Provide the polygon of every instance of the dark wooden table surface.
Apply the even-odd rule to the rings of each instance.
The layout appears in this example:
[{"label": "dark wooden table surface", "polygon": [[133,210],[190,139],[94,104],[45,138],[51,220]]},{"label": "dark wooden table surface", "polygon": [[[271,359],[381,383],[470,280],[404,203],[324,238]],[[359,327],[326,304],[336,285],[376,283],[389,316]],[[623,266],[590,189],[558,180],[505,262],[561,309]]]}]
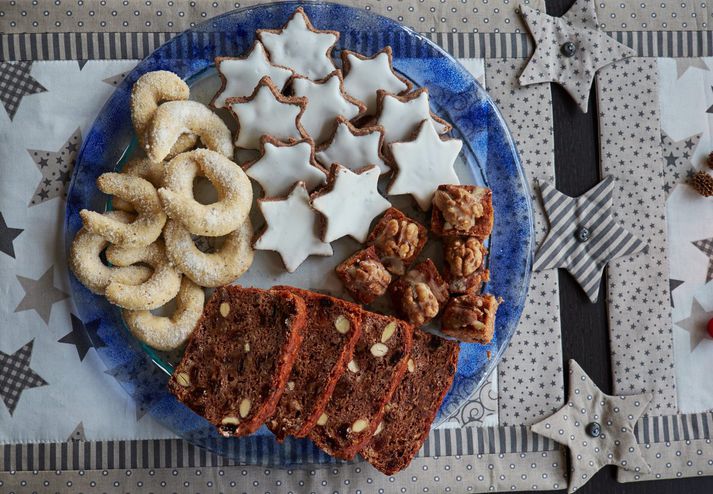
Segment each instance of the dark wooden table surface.
[{"label": "dark wooden table surface", "polygon": [[[600,175],[597,113],[595,87],[591,89],[588,113],[582,113],[567,93],[560,86],[552,84],[555,155],[555,168],[557,188],[570,196],[577,196],[587,191],[601,179]],[[560,270],[559,275],[563,357],[564,363],[574,358],[605,393],[612,393],[606,300],[602,296],[597,303],[590,303],[581,289],[567,272]],[[654,494],[675,493],[688,494],[713,494],[713,477],[695,478],[621,484],[615,481],[616,471],[612,465],[604,468],[578,492],[584,494],[618,493],[635,494]],[[558,16],[564,14],[575,0],[546,0],[548,13]],[[601,293],[606,293],[606,269],[602,281]]]}]

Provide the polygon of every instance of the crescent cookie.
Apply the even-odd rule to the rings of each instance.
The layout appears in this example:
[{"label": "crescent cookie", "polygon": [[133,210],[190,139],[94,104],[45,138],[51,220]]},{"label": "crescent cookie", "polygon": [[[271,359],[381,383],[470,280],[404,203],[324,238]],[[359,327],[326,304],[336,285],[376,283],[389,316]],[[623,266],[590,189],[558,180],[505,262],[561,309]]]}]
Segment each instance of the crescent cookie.
[{"label": "crescent cookie", "polygon": [[[70,268],[80,282],[95,294],[103,295],[106,287],[112,279],[128,284],[139,284],[147,280],[151,275],[151,269],[144,266],[110,267],[103,263],[100,256],[109,243],[105,238],[89,231],[85,228],[81,228],[77,233],[70,247],[69,260]],[[104,215],[123,223],[128,223],[133,219],[133,215],[120,211],[110,211]]]},{"label": "crescent cookie", "polygon": [[196,325],[201,315],[205,299],[204,290],[185,276],[181,282],[180,288],[176,297],[176,310],[170,317],[155,316],[149,310],[122,310],[123,318],[131,332],[136,338],[156,350],[165,351],[175,350],[185,343]]},{"label": "crescent cookie", "polygon": [[[121,173],[142,178],[150,182],[156,188],[162,187],[163,183],[165,165],[164,161],[155,163],[146,158],[136,158],[127,162],[125,166],[122,168]],[[131,212],[135,212],[133,207],[127,202],[117,197],[112,199],[112,208],[118,210]]]},{"label": "crescent cookie", "polygon": [[170,101],[159,106],[147,131],[147,137],[145,146],[148,158],[155,162],[162,162],[170,153],[172,148],[180,136],[187,131],[197,135],[204,146],[225,156],[232,158],[234,150],[230,131],[221,118],[210,110],[207,106],[195,101]]},{"label": "crescent cookie", "polygon": [[[200,149],[179,155],[168,163],[164,180],[165,186],[159,189],[158,193],[164,208],[170,218],[179,221],[191,234],[207,236],[220,236],[225,235],[239,228],[249,213],[252,202],[252,187],[249,179],[243,170],[233,162],[218,153],[208,150]],[[218,192],[218,201],[208,205],[200,204],[193,196],[193,180],[200,175],[205,175]]]},{"label": "crescent cookie", "polygon": [[[160,70],[146,73],[139,78],[133,86],[130,104],[132,122],[140,145],[144,148],[146,139],[146,132],[160,104],[166,101],[180,101],[189,99],[189,87],[182,79],[172,72]],[[181,134],[170,152],[174,155],[197,146],[197,136],[190,134]]]},{"label": "crescent cookie", "polygon": [[179,290],[181,281],[181,274],[169,263],[163,241],[159,239],[149,246],[129,248],[112,245],[106,250],[106,257],[109,262],[117,266],[123,267],[141,263],[147,264],[153,268],[153,272],[150,278],[138,285],[129,284],[112,278],[105,290],[105,295],[108,301],[125,309],[138,310],[152,310],[163,306],[175,297]]},{"label": "crescent cookie", "polygon": [[247,217],[241,226],[236,230],[227,235],[222,246],[216,252],[208,253],[200,251],[196,246],[190,234],[179,222],[172,220],[168,221],[164,230],[164,236],[167,252],[170,260],[179,270],[196,283],[204,287],[216,287],[231,283],[245,273],[253,263],[253,250],[251,246],[253,231],[251,221]]},{"label": "crescent cookie", "polygon": [[106,173],[99,176],[97,180],[97,187],[104,193],[116,196],[131,204],[138,214],[132,222],[124,223],[112,217],[97,212],[86,210],[81,210],[80,215],[87,230],[100,235],[113,244],[129,247],[137,247],[149,245],[157,239],[160,235],[166,220],[166,214],[162,211],[161,203],[155,188],[150,182],[139,177],[117,173]]}]

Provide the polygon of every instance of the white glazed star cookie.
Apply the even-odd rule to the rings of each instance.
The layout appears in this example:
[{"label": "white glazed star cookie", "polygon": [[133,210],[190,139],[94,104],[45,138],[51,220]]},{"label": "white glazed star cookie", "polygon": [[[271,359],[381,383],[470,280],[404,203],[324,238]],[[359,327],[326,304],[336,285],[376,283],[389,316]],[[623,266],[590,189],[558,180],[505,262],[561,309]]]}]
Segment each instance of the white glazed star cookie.
[{"label": "white glazed star cookie", "polygon": [[369,165],[376,165],[380,170],[381,175],[391,170],[381,152],[383,141],[384,128],[377,125],[361,128],[357,128],[346,119],[340,116],[336,118],[338,124],[332,137],[317,149],[316,158],[324,167],[329,167],[333,163],[337,163],[355,171]]},{"label": "white glazed star cookie", "polygon": [[333,131],[336,125],[335,118],[342,116],[349,120],[355,118],[366,109],[362,102],[347,95],[344,90],[341,71],[336,70],[320,81],[313,81],[303,77],[295,77],[292,82],[292,86],[295,96],[307,98],[308,104],[300,121],[315,143],[319,144],[326,140]]},{"label": "white glazed star cookie", "polygon": [[388,46],[371,57],[367,57],[361,54],[347,50],[341,51],[342,67],[344,75],[344,87],[348,94],[364,102],[367,106],[366,115],[374,115],[377,110],[377,91],[380,89],[393,94],[402,94],[410,90],[412,85],[408,80],[397,75],[392,66],[392,47]]},{"label": "white glazed star cookie", "polygon": [[315,161],[313,143],[309,140],[302,140],[291,143],[281,142],[269,136],[264,136],[261,140],[261,157],[255,161],[247,163],[244,168],[247,175],[261,185],[267,197],[275,197],[287,195],[297,181],[303,181],[308,191],[312,191],[318,186],[326,182],[327,172]]},{"label": "white glazed star cookie", "polygon": [[331,52],[339,37],[339,32],[327,30],[317,30],[311,23],[304,11],[301,7],[296,9],[288,22],[280,29],[261,29],[257,31],[257,36],[266,48],[273,63],[293,69],[294,71],[311,79],[319,79],[326,76],[335,69],[334,65],[331,59]]},{"label": "white glazed star cookie", "polygon": [[304,98],[283,96],[269,77],[263,77],[249,97],[227,98],[226,104],[238,123],[235,140],[235,145],[240,148],[249,149],[259,149],[260,139],[265,134],[281,140],[298,139],[308,137],[300,121],[307,103]]},{"label": "white glazed star cookie", "polygon": [[462,147],[462,141],[455,139],[441,139],[432,122],[427,119],[422,121],[417,134],[413,140],[404,142],[395,142],[390,145],[390,150],[395,162],[396,172],[387,189],[389,195],[411,194],[423,211],[430,209],[432,197],[440,184],[461,184],[454,170],[454,163]]},{"label": "white glazed star cookie", "polygon": [[264,46],[257,40],[248,55],[242,58],[230,57],[216,57],[215,65],[222,82],[221,89],[216,93],[210,105],[215,108],[225,108],[225,100],[230,97],[244,97],[250,95],[262,77],[268,76],[278,89],[282,89],[293,74],[290,69],[271,64],[268,59]]},{"label": "white glazed star cookie", "polygon": [[304,182],[298,182],[284,199],[258,199],[258,205],[266,221],[266,226],[256,239],[253,246],[257,250],[271,250],[279,253],[287,270],[292,273],[311,255],[332,256],[333,250],[329,243],[323,242],[319,237],[319,217],[310,204],[310,198]]},{"label": "white glazed star cookie", "polygon": [[385,145],[408,139],[418,127],[422,120],[430,119],[439,134],[447,133],[452,127],[446,122],[430,112],[428,88],[422,88],[409,94],[402,96],[398,96],[379,90],[377,98],[378,102],[378,114],[377,123],[385,128]]},{"label": "white glazed star cookie", "polygon": [[330,242],[347,235],[362,243],[366,241],[372,220],[391,206],[390,202],[380,195],[377,187],[380,170],[375,166],[369,166],[356,173],[338,164],[333,164],[331,168],[327,188],[322,192],[317,193],[313,199],[313,207],[323,215],[326,220],[323,236],[324,242]]}]

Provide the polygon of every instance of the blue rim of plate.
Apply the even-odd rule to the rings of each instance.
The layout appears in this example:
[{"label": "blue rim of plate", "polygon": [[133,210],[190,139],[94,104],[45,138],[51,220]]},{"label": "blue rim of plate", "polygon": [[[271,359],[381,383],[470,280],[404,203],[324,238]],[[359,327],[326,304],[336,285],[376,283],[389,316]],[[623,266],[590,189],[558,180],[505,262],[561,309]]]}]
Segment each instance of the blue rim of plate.
[{"label": "blue rim of plate", "polygon": [[[495,217],[489,260],[492,280],[487,287],[489,292],[505,300],[498,312],[493,342],[488,345],[462,343],[458,367],[454,382],[437,415],[434,426],[452,416],[473,394],[499,361],[516,329],[525,301],[532,268],[534,231],[529,189],[512,137],[496,106],[467,70],[433,42],[390,19],[356,8],[324,2],[284,2],[250,7],[223,14],[179,35],[160,47],[129,73],[103,107],[86,137],[77,158],[67,200],[65,220],[65,247],[67,254],[72,240],[81,226],[79,211],[83,209],[104,210],[108,199],[95,188],[95,180],[102,173],[115,170],[132,147],[133,131],[130,118],[129,99],[132,85],[145,71],[170,70],[187,80],[208,69],[217,55],[240,56],[251,46],[258,28],[280,28],[299,5],[303,7],[317,29],[338,30],[342,34],[334,53],[336,59],[343,48],[371,55],[387,45],[392,46],[394,67],[418,85],[429,88],[432,109],[455,126],[452,135],[465,141],[463,155],[474,176],[492,188]],[[254,435],[242,438],[222,438],[209,423],[176,400],[166,389],[167,376],[152,356],[126,330],[119,311],[102,297],[92,294],[71,274],[72,295],[82,322],[98,325],[96,335],[87,332],[101,359],[139,406],[168,428],[189,442],[241,463],[286,466],[301,464],[326,464],[339,462],[317,449],[309,440],[288,438],[281,446],[264,427]]]}]

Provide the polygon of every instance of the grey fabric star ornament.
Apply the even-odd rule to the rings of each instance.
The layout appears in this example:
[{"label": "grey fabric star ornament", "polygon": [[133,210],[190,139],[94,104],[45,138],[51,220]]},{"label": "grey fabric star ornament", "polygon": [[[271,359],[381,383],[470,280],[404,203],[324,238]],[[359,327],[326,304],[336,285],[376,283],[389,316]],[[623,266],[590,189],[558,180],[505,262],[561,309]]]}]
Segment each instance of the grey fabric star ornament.
[{"label": "grey fabric star ornament", "polygon": [[519,78],[521,86],[545,82],[555,82],[561,85],[575,100],[582,111],[586,113],[591,84],[598,69],[609,64],[636,54],[634,50],[614,40],[599,29],[594,2],[590,0],[577,0],[567,13],[560,18],[549,16],[544,12],[522,5],[521,10],[523,18],[536,42],[536,49]]},{"label": "grey fabric star ornament", "polygon": [[554,268],[566,268],[580,285],[592,303],[598,299],[601,275],[606,264],[613,259],[638,253],[647,249],[646,244],[622,227],[614,218],[612,213],[614,178],[609,176],[581,196],[573,198],[561,193],[552,185],[546,182],[540,183],[540,187],[544,208],[550,224],[549,232],[539,247],[535,259],[534,269],[539,271]]},{"label": "grey fabric star ornament", "polygon": [[653,397],[651,393],[626,396],[611,396],[603,393],[574,360],[569,360],[569,392],[567,403],[553,415],[532,426],[532,431],[568,447],[570,452],[570,470],[568,492],[572,493],[579,489],[605,465],[615,465],[626,470],[645,473],[650,473],[651,469],[642,456],[634,432],[636,421],[646,410]]},{"label": "grey fabric star ornament", "polygon": [[711,312],[706,312],[697,299],[693,296],[691,307],[690,315],[685,319],[675,322],[675,325],[688,332],[690,337],[690,352],[695,351],[698,346],[704,339],[708,337],[707,328],[707,324],[713,315]]}]

